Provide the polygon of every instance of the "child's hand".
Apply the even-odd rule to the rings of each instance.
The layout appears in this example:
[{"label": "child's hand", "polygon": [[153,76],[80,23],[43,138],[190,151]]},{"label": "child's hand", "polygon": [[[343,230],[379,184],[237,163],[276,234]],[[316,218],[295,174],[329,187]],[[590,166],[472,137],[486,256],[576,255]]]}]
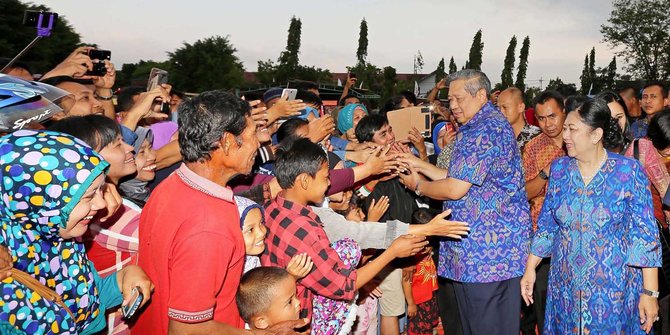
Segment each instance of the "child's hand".
[{"label": "child's hand", "polygon": [[397,258],[402,258],[406,257],[413,256],[422,251],[423,251],[424,247],[429,243],[424,236],[402,235],[394,240],[390,247],[386,250],[393,254]]},{"label": "child's hand", "polygon": [[389,198],[386,196],[382,196],[377,202],[373,199],[368,210],[367,220],[371,222],[378,222],[388,209],[389,207]]},{"label": "child's hand", "polygon": [[416,304],[408,304],[407,309],[407,314],[408,318],[412,318],[416,316],[418,309]]},{"label": "child's hand", "polygon": [[310,257],[307,254],[303,253],[302,254],[298,254],[292,257],[288,264],[286,269],[296,280],[304,278],[312,269],[313,263]]}]

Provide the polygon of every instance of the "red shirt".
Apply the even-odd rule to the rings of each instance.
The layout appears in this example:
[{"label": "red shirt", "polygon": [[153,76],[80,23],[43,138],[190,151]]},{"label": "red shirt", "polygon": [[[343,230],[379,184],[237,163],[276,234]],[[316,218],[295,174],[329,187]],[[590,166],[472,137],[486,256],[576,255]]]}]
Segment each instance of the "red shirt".
[{"label": "red shirt", "polygon": [[310,318],[312,314],[312,300],[315,294],[336,300],[352,300],[357,290],[355,286],[357,275],[356,270],[351,270],[345,265],[332,247],[319,218],[310,208],[287,200],[278,195],[275,201],[266,207],[265,215],[268,232],[266,239],[266,249],[261,258],[262,266],[276,266],[285,268],[292,257],[300,253],[307,253],[311,258],[314,264],[312,271],[297,283],[297,295],[301,304],[300,316]]},{"label": "red shirt", "polygon": [[235,302],[235,296],[243,271],[245,248],[240,228],[238,211],[233,201],[232,191],[201,177],[182,165],[178,170],[162,182],[154,191],[142,212],[140,224],[139,264],[153,281],[155,290],[148,306],[139,316],[131,331],[135,334],[167,334],[169,319],[187,323],[196,323],[213,320],[239,328],[244,326]]}]

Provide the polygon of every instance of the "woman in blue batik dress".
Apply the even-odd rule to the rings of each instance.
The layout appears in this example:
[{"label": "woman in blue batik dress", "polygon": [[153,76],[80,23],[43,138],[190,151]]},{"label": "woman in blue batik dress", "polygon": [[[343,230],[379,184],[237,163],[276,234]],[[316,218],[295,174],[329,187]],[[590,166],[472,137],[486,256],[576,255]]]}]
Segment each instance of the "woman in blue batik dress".
[{"label": "woman in blue batik dress", "polygon": [[605,150],[620,145],[622,137],[615,120],[611,116],[605,100],[597,99],[588,101],[574,111],[569,111],[563,129],[563,139],[569,156],[556,159],[552,164],[547,194],[538,222],[538,230],[534,235],[525,273],[521,281],[521,293],[527,305],[533,302],[532,290],[535,279],[535,268],[543,257],[551,257],[551,263],[543,334],[649,334],[658,314],[658,269],[661,265],[661,249],[657,227],[654,220],[652,200],[645,174],[638,161]]}]

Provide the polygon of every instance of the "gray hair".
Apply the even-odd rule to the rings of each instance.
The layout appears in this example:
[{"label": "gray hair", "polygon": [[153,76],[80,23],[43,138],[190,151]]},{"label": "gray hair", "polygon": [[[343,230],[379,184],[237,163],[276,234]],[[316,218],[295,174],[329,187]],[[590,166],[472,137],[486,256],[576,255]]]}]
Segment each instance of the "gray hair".
[{"label": "gray hair", "polygon": [[465,89],[473,98],[480,89],[484,89],[488,100],[490,94],[491,88],[491,83],[486,74],[480,71],[471,69],[464,69],[448,75],[447,82],[449,84],[456,80],[465,80]]}]

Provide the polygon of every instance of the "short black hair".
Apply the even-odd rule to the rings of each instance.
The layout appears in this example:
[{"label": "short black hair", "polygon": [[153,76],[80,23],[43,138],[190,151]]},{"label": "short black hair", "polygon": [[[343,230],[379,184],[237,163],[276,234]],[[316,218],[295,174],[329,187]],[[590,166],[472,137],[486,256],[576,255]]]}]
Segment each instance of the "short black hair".
[{"label": "short black hair", "polygon": [[[183,99],[185,98],[185,94],[183,92],[176,90],[171,90],[170,92],[170,96],[176,96],[181,99]],[[253,99],[256,100],[258,99]]]},{"label": "short black hair", "polygon": [[374,133],[380,129],[386,124],[388,124],[388,120],[385,115],[377,114],[371,114],[363,117],[359,122],[356,127],[355,131],[355,135],[359,142],[372,142],[374,135]]},{"label": "short black hair", "polygon": [[293,187],[296,179],[301,173],[306,173],[314,178],[323,164],[328,162],[327,154],[320,146],[305,138],[301,138],[296,140],[291,144],[285,146],[279,149],[277,154],[278,156],[274,168],[276,177],[279,184],[282,189],[287,189]]},{"label": "short black hair", "polygon": [[660,112],[653,115],[650,121],[647,132],[647,136],[652,142],[655,148],[660,151],[670,147],[670,109],[666,108]]},{"label": "short black hair", "polygon": [[570,95],[572,96],[568,96],[565,100],[565,110],[566,114],[571,111],[573,111],[582,106],[585,101],[587,101],[588,98],[584,96],[580,95]]},{"label": "short black hair", "polygon": [[310,81],[297,81],[294,86],[300,90],[318,90],[319,88],[318,84],[315,83]]},{"label": "short black hair", "polygon": [[221,90],[205,91],[194,98],[185,100],[178,107],[179,118],[178,123],[179,134],[178,139],[181,154],[185,162],[195,162],[201,160],[209,160],[211,152],[219,147],[219,142],[226,132],[238,137],[247,127],[247,118],[250,114],[250,106],[247,102],[238,98],[234,95]]},{"label": "short black hair", "polygon": [[388,99],[384,104],[380,110],[380,114],[385,114],[388,112],[396,110],[401,109],[402,101],[404,99],[410,101],[403,95],[397,95]]},{"label": "short black hair", "polygon": [[309,122],[303,119],[297,118],[292,118],[285,121],[278,129],[276,133],[277,141],[282,142],[286,138],[290,136],[294,136],[298,129],[304,126],[308,126]]},{"label": "short black hair", "polygon": [[48,130],[69,134],[80,139],[96,151],[100,151],[115,140],[121,133],[119,125],[113,120],[104,115],[95,115],[77,116],[68,117],[53,123],[48,127]]},{"label": "short black hair", "polygon": [[350,93],[340,99],[339,104],[341,106],[345,106],[345,102],[347,99],[354,98],[358,99],[360,103],[361,99],[360,98]]},{"label": "short black hair", "polygon": [[668,91],[667,86],[663,83],[659,81],[652,81],[648,82],[644,85],[643,90],[648,88],[650,87],[657,86],[661,88],[663,98],[668,98]]},{"label": "short black hair", "polygon": [[305,90],[299,89],[296,95],[296,99],[303,100],[303,102],[307,104],[312,105],[319,107],[323,105],[322,99],[319,96],[312,92]]},{"label": "short black hair", "polygon": [[409,102],[415,105],[417,105],[417,101],[418,101],[416,96],[413,92],[408,90],[405,90],[400,92],[400,95],[404,96]]},{"label": "short black hair", "polygon": [[128,87],[121,89],[117,95],[117,112],[129,111],[134,105],[133,97],[145,92],[145,88],[141,87],[134,86],[132,87]]},{"label": "short black hair", "polygon": [[553,90],[545,90],[535,97],[532,104],[534,109],[537,109],[537,104],[545,104],[550,100],[554,100],[558,105],[560,109],[565,111],[564,97],[557,91]]},{"label": "short black hair", "polygon": [[[18,68],[22,69],[28,72],[32,77],[33,73],[33,72],[28,64],[24,62],[20,61],[15,61],[10,67],[5,70],[9,71],[13,69]],[[1,68],[8,64],[11,60],[10,58],[0,57],[0,68]]]},{"label": "short black hair", "polygon": [[243,275],[240,281],[236,296],[236,301],[241,318],[250,325],[253,317],[265,312],[270,306],[275,295],[276,289],[276,285],[285,279],[290,277],[289,273],[284,268],[263,266],[252,269]]},{"label": "short black hair", "polygon": [[425,224],[429,223],[432,219],[441,213],[441,211],[435,209],[427,208],[419,208],[412,213],[412,221],[410,222],[417,224]]}]

